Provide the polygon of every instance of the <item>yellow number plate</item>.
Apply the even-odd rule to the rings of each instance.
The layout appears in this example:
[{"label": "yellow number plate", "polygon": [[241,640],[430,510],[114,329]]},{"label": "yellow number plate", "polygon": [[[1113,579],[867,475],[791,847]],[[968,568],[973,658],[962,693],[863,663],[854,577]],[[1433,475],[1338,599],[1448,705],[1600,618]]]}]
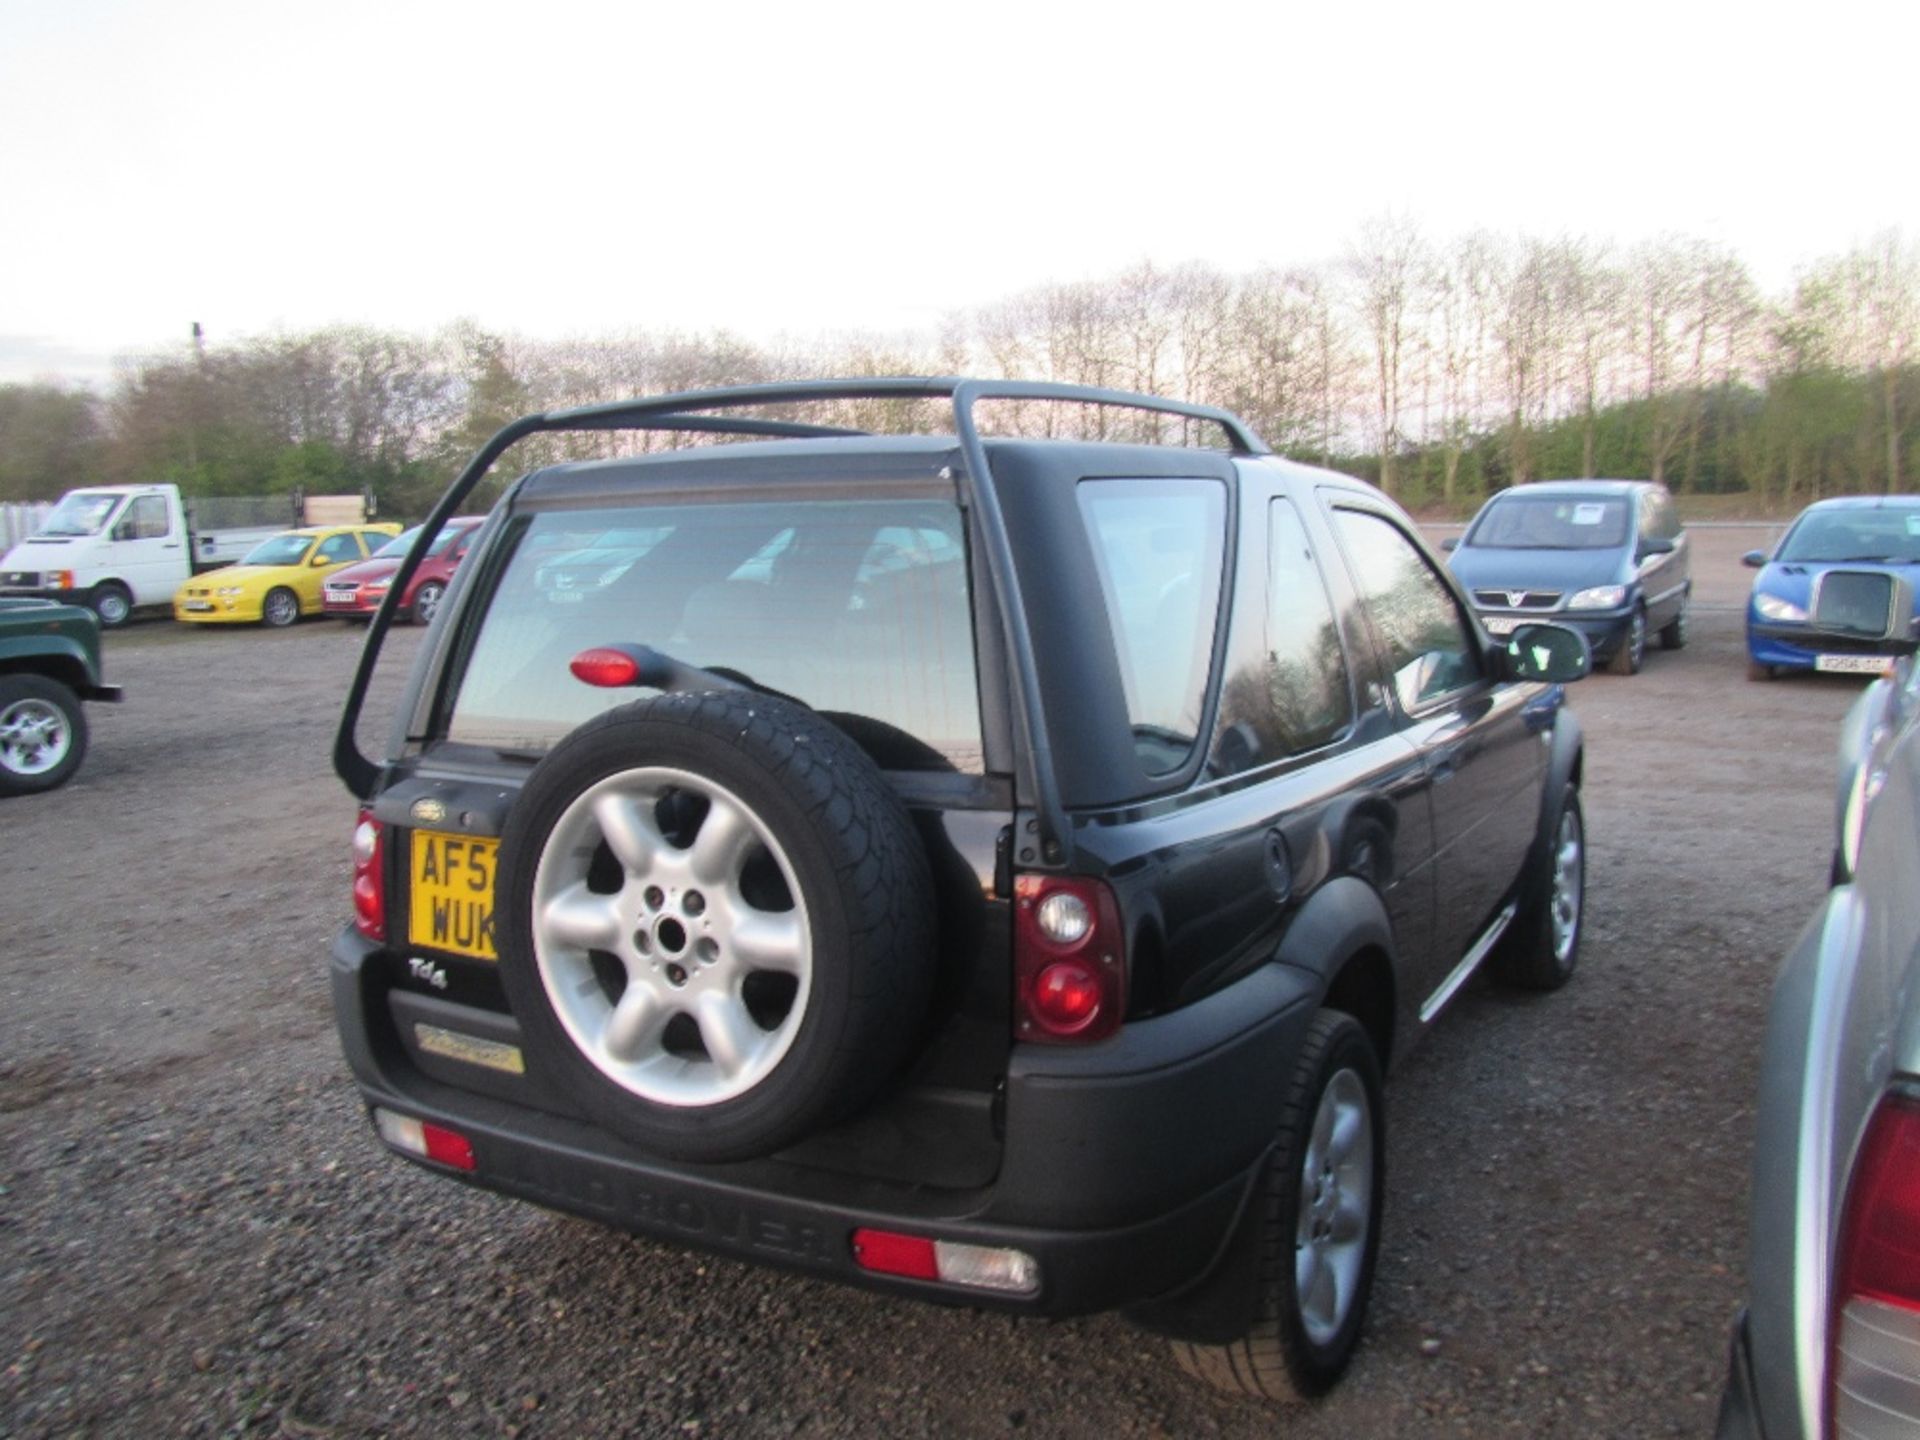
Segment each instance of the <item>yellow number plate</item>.
[{"label": "yellow number plate", "polygon": [[493,891],[498,843],[496,839],[417,830],[411,836],[410,938],[413,943],[489,961],[498,959],[494,941]]}]

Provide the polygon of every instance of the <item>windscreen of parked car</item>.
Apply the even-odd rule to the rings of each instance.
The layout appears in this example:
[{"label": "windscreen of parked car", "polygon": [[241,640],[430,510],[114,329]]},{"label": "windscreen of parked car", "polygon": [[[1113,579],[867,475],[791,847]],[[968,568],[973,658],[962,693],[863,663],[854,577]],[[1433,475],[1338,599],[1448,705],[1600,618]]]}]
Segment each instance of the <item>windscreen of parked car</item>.
[{"label": "windscreen of parked car", "polygon": [[77,537],[94,535],[101,532],[115,507],[123,497],[115,493],[76,491],[63,496],[36,533],[48,537]]},{"label": "windscreen of parked car", "polygon": [[313,536],[289,533],[280,535],[262,543],[246,554],[240,563],[253,566],[285,566],[299,564],[313,543]]},{"label": "windscreen of parked car", "polygon": [[1139,760],[1148,775],[1170,774],[1186,763],[1197,741],[1218,620],[1225,534],[1225,492],[1216,480],[1101,479],[1082,482],[1078,491],[1112,625],[1124,693]]},{"label": "windscreen of parked car", "polygon": [[1920,506],[1875,506],[1806,512],[1792,528],[1774,559],[1784,563],[1877,563],[1907,565],[1920,564]]},{"label": "windscreen of parked car", "polygon": [[675,658],[798,700],[838,721],[890,767],[982,771],[981,728],[962,515],[952,502],[915,500],[679,505],[537,513],[510,530],[503,543],[511,547],[458,682],[447,731],[451,740],[516,751],[543,752],[584,721],[645,691],[596,689],[573,677],[567,664],[580,650],[611,643],[646,644]]},{"label": "windscreen of parked car", "polygon": [[1490,504],[1462,541],[1468,547],[1524,549],[1608,549],[1625,545],[1629,529],[1629,507],[1624,498],[1508,494]]}]

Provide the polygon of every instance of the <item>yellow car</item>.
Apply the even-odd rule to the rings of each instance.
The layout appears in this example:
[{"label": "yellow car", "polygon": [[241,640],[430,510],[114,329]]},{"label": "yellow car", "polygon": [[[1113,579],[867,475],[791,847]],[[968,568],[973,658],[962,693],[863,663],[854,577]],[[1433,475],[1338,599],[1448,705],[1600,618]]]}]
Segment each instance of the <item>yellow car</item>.
[{"label": "yellow car", "polygon": [[286,531],[258,545],[238,564],[198,574],[180,587],[174,598],[175,619],[195,623],[260,622],[276,627],[291,625],[304,614],[319,614],[322,609],[322,581],[336,570],[362,560],[387,539],[401,532],[398,524],[302,528]]}]

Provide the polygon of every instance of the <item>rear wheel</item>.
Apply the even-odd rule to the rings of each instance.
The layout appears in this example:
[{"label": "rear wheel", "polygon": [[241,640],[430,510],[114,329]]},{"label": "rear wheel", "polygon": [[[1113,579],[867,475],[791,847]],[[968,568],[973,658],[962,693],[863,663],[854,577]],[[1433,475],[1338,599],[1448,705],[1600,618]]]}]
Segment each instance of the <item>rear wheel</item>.
[{"label": "rear wheel", "polygon": [[1549,829],[1547,846],[1530,857],[1518,911],[1490,962],[1493,975],[1504,983],[1525,989],[1552,990],[1565,984],[1576,968],[1584,916],[1584,819],[1577,787],[1567,784]]},{"label": "rear wheel", "polygon": [[78,697],[65,684],[36,674],[0,675],[0,795],[18,795],[51,790],[66,782],[79,767],[88,743],[87,722]]},{"label": "rear wheel", "polygon": [[94,588],[89,597],[89,606],[97,616],[103,629],[117,628],[127,623],[132,611],[132,598],[130,592],[118,582],[104,582]]},{"label": "rear wheel", "polygon": [[1379,1242],[1379,1216],[1384,1187],[1385,1133],[1379,1062],[1362,1026],[1352,1016],[1329,1008],[1316,1015],[1295,1063],[1279,1135],[1257,1203],[1259,1309],[1246,1336],[1221,1346],[1174,1341],[1175,1360],[1191,1375],[1224,1390],[1279,1402],[1321,1394],[1337,1381],[1349,1364],[1363,1329]]},{"label": "rear wheel", "polygon": [[620,707],[577,729],[543,760],[519,795],[502,836],[498,893],[500,974],[533,1066],[563,1087],[588,1115],[643,1149],[683,1159],[717,1161],[773,1152],[872,1097],[892,1076],[918,1032],[933,978],[935,903],[926,854],[898,796],[853,742],[803,708],[759,694],[666,694]]},{"label": "rear wheel", "polygon": [[284,587],[276,587],[267,594],[262,603],[262,620],[268,627],[281,628],[293,625],[300,617],[300,608],[298,599],[294,592]]}]

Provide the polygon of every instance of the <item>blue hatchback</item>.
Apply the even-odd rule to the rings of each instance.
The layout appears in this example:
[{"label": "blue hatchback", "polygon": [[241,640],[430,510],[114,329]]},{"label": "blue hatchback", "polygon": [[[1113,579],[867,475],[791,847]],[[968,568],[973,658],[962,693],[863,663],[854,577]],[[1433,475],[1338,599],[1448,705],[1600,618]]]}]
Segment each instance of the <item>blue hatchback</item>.
[{"label": "blue hatchback", "polygon": [[1840,497],[1814,503],[1799,515],[1769,557],[1764,551],[1748,552],[1744,563],[1758,569],[1747,609],[1749,677],[1761,681],[1790,670],[1875,674],[1887,672],[1895,655],[1903,651],[1914,607],[1913,590],[1920,587],[1920,495]]}]

